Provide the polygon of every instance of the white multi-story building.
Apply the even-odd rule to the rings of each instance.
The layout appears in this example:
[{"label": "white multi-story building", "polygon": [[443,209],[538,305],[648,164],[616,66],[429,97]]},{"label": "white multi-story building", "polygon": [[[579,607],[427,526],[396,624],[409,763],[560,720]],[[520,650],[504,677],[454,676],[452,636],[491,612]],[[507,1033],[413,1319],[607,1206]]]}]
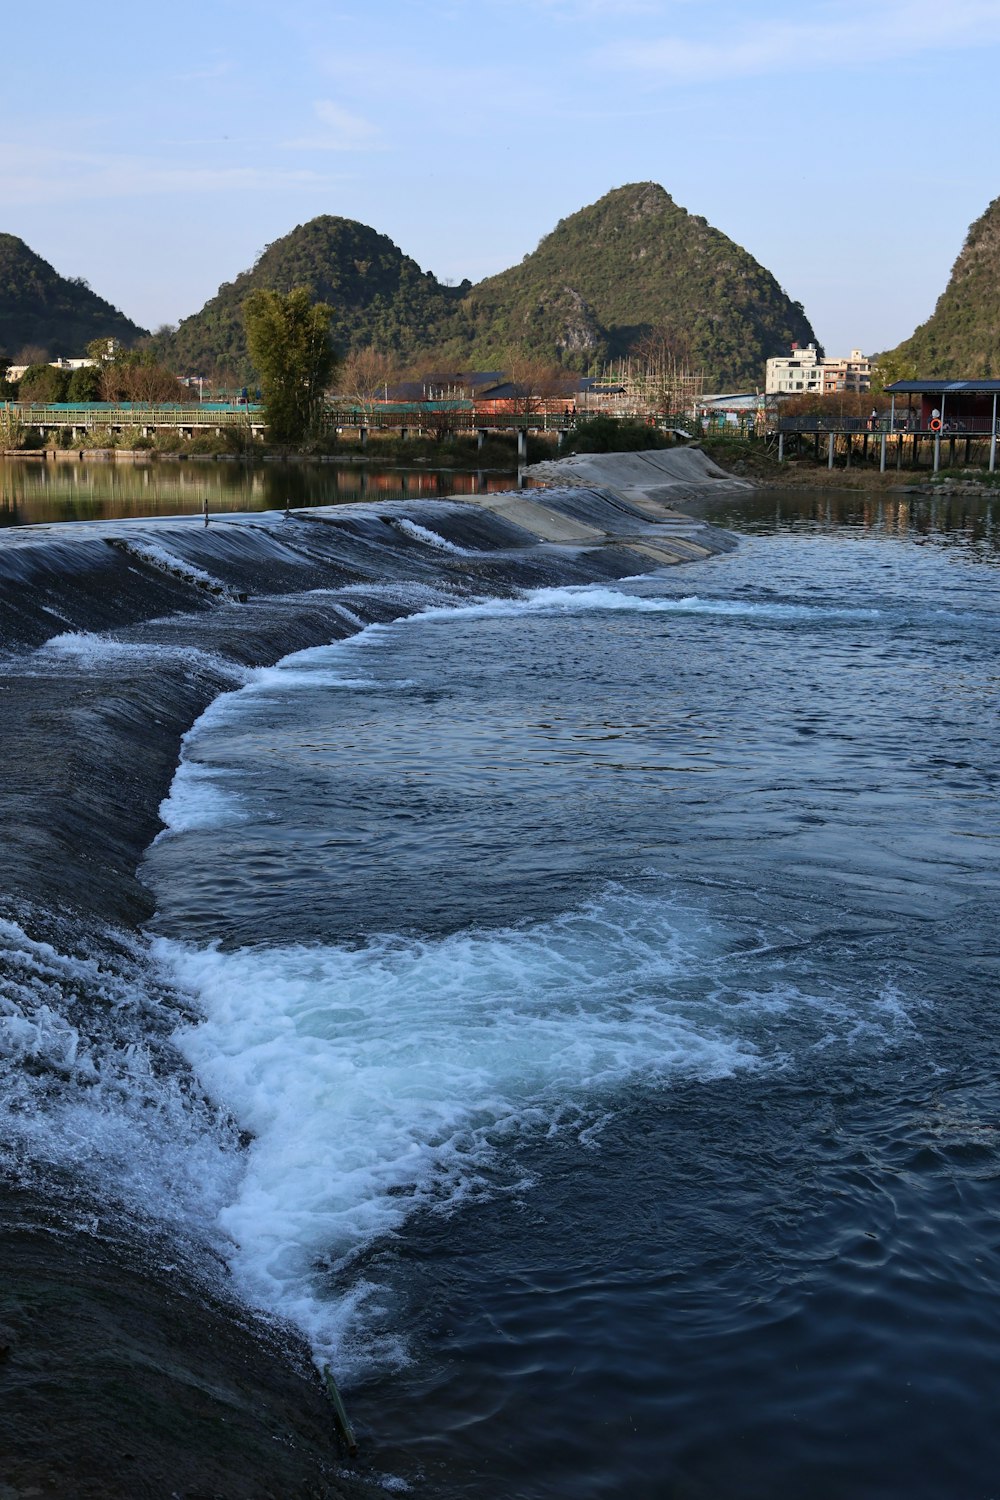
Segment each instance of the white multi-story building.
[{"label": "white multi-story building", "polygon": [[823,388],[822,360],[814,344],[810,344],[804,349],[793,343],[790,356],[769,358],[766,363],[765,394],[811,393],[822,394]]},{"label": "white multi-story building", "polygon": [[790,356],[769,358],[766,363],[765,390],[767,394],[826,394],[839,391],[867,392],[870,388],[871,376],[871,362],[860,350],[854,349],[847,358],[831,359],[820,356],[814,343],[803,349],[793,343]]}]

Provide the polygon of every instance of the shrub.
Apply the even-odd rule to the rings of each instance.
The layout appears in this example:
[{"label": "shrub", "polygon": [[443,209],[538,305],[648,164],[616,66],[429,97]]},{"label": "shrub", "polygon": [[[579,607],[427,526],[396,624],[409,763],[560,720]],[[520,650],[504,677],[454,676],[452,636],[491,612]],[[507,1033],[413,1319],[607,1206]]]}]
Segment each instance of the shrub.
[{"label": "shrub", "polygon": [[643,422],[620,419],[607,416],[596,416],[579,421],[569,436],[563,451],[571,453],[594,453],[636,451],[665,447],[669,445],[669,439],[658,429]]}]

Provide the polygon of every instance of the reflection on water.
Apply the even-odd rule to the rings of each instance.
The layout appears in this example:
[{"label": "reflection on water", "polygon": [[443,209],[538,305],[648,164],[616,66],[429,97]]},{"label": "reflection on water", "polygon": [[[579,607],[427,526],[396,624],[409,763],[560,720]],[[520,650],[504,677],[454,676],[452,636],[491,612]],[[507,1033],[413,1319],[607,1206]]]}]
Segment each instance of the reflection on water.
[{"label": "reflection on water", "polygon": [[997,516],[997,497],[974,492],[946,492],[936,495],[897,492],[847,491],[804,489],[765,489],[723,497],[711,508],[709,520],[745,533],[795,532],[855,529],[860,533],[891,535],[968,549],[988,560],[1000,554],[1000,523]]},{"label": "reflection on water", "polygon": [[324,505],[373,500],[400,500],[475,493],[511,489],[516,481],[511,473],[424,468],[414,469],[380,469],[368,465],[324,462],[247,464],[209,460],[47,460],[31,458],[0,459],[0,527],[66,521],[178,515],[201,512],[206,498],[213,513],[280,509],[286,506]]}]

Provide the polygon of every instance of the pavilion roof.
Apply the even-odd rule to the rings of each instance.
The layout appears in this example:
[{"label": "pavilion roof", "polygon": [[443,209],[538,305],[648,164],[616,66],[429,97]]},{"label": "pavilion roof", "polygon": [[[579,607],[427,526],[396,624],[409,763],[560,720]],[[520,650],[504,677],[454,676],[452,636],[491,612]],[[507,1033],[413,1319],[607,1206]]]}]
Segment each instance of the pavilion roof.
[{"label": "pavilion roof", "polygon": [[985,394],[1000,393],[1000,379],[945,380],[941,379],[931,380],[918,380],[898,381],[884,387],[886,392],[904,394],[953,393],[973,393]]}]

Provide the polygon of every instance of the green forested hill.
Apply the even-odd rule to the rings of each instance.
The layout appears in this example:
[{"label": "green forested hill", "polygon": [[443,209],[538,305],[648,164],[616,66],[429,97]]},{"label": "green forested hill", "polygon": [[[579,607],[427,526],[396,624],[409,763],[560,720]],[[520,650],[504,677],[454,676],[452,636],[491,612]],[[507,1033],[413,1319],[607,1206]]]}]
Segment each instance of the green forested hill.
[{"label": "green forested hill", "polygon": [[689,359],[692,368],[704,369],[710,387],[733,387],[762,382],[766,357],[785,352],[792,341],[816,341],[801,305],[791,301],[772,276],[745,251],[705,221],[678,206],[661,186],[650,182],[621,187],[561,222],[520,265],[474,286],[462,304],[463,330],[474,362],[486,359],[498,343],[530,344],[538,354],[583,369],[595,357],[625,355],[650,329],[666,329]]},{"label": "green forested hill", "polygon": [[250,292],[259,288],[286,293],[297,287],[307,287],[315,300],[328,303],[334,309],[333,340],[341,353],[369,343],[405,362],[441,338],[458,301],[468,287],[448,288],[402,253],[389,238],[356,221],[327,215],[313,219],[266,247],[251,270],[242,273],[231,283],[224,283],[202,310],[181,322],[168,350],[171,363],[182,373],[227,368],[244,380],[251,376],[240,309]]},{"label": "green forested hill", "polygon": [[513,350],[579,371],[626,353],[652,330],[665,331],[691,368],[703,369],[711,387],[761,384],[766,357],[816,338],[800,304],[791,302],[768,271],[719,231],[676,205],[662,187],[648,182],[620,188],[560,223],[520,265],[473,286],[445,287],[381,234],[355,221],[329,216],[314,219],[266,248],[253,268],[223,286],[200,312],[182,322],[167,352],[181,374],[227,367],[244,380],[250,377],[239,307],[257,286],[285,292],[302,285],[335,309],[333,336],[342,353],[369,343],[403,363],[432,363],[459,368],[505,368]]},{"label": "green forested hill", "polygon": [[1000,197],[970,227],[963,248],[932,316],[888,357],[895,367],[912,372],[913,378],[982,379],[1000,377]]},{"label": "green forested hill", "polygon": [[146,333],[81,281],[64,278],[15,235],[0,233],[0,351],[12,362],[26,345],[46,351],[50,358],[82,356],[89,342],[105,336],[129,345]]}]

